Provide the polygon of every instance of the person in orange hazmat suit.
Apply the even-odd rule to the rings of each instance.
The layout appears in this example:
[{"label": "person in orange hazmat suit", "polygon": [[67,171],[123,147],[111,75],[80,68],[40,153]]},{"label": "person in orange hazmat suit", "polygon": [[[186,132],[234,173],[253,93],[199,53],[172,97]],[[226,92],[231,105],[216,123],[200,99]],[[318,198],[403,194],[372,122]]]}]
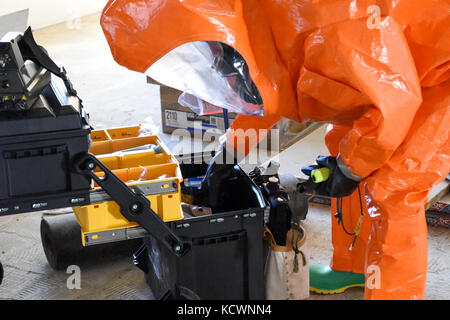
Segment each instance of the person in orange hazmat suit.
[{"label": "person in orange hazmat suit", "polygon": [[[245,59],[252,79],[259,91],[264,107],[264,116],[239,115],[227,132],[228,145],[247,153],[263,138],[246,140],[243,147],[236,137],[236,129],[269,129],[283,117],[300,122],[308,120],[330,123],[326,141],[332,155],[323,161],[335,173],[321,188],[324,194],[342,199],[333,201],[333,213],[339,211],[348,232],[358,229],[357,238],[344,232],[335,218],[332,225],[334,251],[330,269],[316,270],[318,275],[331,278],[338,273],[365,274],[365,299],[425,299],[427,263],[427,232],[424,209],[430,189],[445,178],[450,170],[450,146],[449,142],[450,102],[450,3],[446,0],[141,0],[110,0],[103,11],[101,24],[115,60],[120,64],[132,70],[143,72],[172,50],[184,44],[199,41],[220,42],[232,47]],[[343,193],[333,193],[340,181],[348,184]],[[332,292],[324,280],[325,287],[315,289]]]}]

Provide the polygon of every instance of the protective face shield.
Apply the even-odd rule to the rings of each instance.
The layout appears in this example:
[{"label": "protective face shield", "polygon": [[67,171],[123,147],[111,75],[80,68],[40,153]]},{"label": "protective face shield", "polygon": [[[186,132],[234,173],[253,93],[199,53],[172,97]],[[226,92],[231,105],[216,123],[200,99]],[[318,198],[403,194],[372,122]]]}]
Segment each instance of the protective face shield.
[{"label": "protective face shield", "polygon": [[179,104],[188,107],[198,114],[202,115],[222,112],[222,108],[227,109],[231,112],[247,115],[258,116],[264,116],[264,108],[261,96],[250,75],[249,68],[245,60],[240,53],[230,46],[220,42],[210,41],[199,41],[188,43],[175,48],[156,62],[146,71],[146,75],[159,82],[184,92],[179,98]]}]

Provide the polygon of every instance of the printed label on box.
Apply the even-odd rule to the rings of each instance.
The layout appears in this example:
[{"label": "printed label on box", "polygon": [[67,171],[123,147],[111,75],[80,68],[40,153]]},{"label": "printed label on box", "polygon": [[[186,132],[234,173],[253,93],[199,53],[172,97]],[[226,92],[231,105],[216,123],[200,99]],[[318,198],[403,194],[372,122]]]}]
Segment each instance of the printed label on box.
[{"label": "printed label on box", "polygon": [[[165,109],[165,116],[166,126],[174,128],[186,129],[191,131],[198,130],[207,131],[211,133],[224,134],[225,128],[223,118],[214,116],[203,116],[192,113],[168,109]],[[230,119],[230,124],[232,123],[234,119]]]}]

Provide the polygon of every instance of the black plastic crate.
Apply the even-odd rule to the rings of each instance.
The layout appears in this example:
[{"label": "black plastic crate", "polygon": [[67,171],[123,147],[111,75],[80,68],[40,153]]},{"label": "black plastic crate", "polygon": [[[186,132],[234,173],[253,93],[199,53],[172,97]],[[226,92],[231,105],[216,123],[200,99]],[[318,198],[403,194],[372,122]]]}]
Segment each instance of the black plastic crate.
[{"label": "black plastic crate", "polygon": [[[236,166],[235,177],[230,195],[235,200],[229,205],[232,209],[228,212],[198,217],[187,217],[180,221],[168,223],[170,227],[177,235],[191,242],[192,246],[186,255],[182,257],[177,257],[166,249],[166,247],[150,236],[144,240],[145,246],[143,250],[137,254],[138,265],[145,271],[147,280],[156,298],[161,299],[169,298],[182,299],[222,300],[233,299],[243,300],[254,299],[264,299],[264,243],[263,239],[264,227],[264,213],[266,204],[259,189],[253,182],[240,168]],[[185,178],[204,174],[207,166],[182,164],[181,169]]]},{"label": "black plastic crate", "polygon": [[53,81],[43,92],[38,102],[30,110],[20,113],[12,113],[4,112],[0,113],[0,177],[0,215],[4,215],[80,205],[89,203],[90,179],[73,172],[71,167],[73,158],[76,154],[88,152],[90,143],[90,128],[87,117],[78,99],[72,96],[70,101],[64,89],[58,82]]}]

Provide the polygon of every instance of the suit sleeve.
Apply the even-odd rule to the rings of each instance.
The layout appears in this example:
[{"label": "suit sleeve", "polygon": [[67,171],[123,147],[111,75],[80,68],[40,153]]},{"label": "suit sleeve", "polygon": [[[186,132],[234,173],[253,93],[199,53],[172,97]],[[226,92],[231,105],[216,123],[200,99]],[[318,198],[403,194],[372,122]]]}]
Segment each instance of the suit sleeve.
[{"label": "suit sleeve", "polygon": [[379,29],[368,29],[365,20],[348,21],[328,26],[311,34],[305,42],[305,63],[299,79],[297,88],[299,99],[299,104],[309,119],[324,121],[340,125],[348,125],[352,128],[343,136],[339,143],[339,156],[341,163],[347,167],[349,174],[362,178],[366,177],[383,165],[404,140],[422,100],[419,80],[416,73],[414,63],[401,27],[388,17],[383,20]]},{"label": "suit sleeve", "polygon": [[255,116],[238,115],[230,127],[226,134],[228,144],[232,145],[237,152],[243,156],[245,156],[259,144],[267,135],[273,127],[282,118],[277,115],[269,115],[261,117]]}]

